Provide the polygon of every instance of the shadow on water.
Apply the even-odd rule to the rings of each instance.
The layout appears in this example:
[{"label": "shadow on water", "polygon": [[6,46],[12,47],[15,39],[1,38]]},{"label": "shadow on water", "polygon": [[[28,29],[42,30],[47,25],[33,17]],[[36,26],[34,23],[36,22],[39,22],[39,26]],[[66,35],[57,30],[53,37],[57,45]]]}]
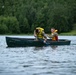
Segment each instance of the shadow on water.
[{"label": "shadow on water", "polygon": [[34,47],[34,50],[44,50],[44,47]]},{"label": "shadow on water", "polygon": [[55,49],[59,46],[56,46],[52,45],[51,48],[53,49]]},{"label": "shadow on water", "polygon": [[55,49],[59,46],[54,45],[56,46],[53,45],[52,46],[42,47],[34,47],[34,50],[44,50],[49,47],[53,49]]}]

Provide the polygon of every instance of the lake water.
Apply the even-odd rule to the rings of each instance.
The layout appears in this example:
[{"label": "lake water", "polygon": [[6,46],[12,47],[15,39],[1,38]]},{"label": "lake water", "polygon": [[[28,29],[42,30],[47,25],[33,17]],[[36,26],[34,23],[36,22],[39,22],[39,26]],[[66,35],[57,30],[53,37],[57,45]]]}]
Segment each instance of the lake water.
[{"label": "lake water", "polygon": [[[7,48],[5,36],[0,36],[0,75],[76,75],[76,36],[59,36],[60,39],[67,39],[71,40],[71,45],[58,46],[38,47],[28,47],[12,48]],[[31,38],[32,37],[33,39],[33,36],[12,36],[15,37],[25,37],[29,38],[27,37]]]}]

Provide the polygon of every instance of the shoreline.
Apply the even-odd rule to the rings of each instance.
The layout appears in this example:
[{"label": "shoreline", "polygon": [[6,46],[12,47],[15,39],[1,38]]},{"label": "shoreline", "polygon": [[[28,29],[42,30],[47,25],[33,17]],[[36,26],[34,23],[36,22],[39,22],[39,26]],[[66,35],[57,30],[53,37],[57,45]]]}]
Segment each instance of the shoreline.
[{"label": "shoreline", "polygon": [[76,30],[71,30],[73,31],[62,33],[58,34],[61,35],[62,35],[67,36],[65,35],[70,36],[76,36]]},{"label": "shoreline", "polygon": [[[62,33],[60,33],[59,36],[76,36],[76,30],[71,30],[73,31]],[[33,34],[31,33],[27,33],[29,34],[0,34],[0,36],[3,35],[7,35],[5,36],[9,35],[12,36],[13,35],[26,36],[33,36]],[[47,34],[47,33],[46,32],[46,34]],[[48,34],[49,34],[49,33],[48,32]]]},{"label": "shoreline", "polygon": [[[0,36],[35,36],[32,34],[28,34],[30,35],[26,34],[3,34],[1,35],[0,33]],[[70,34],[66,33],[68,34],[62,33],[57,36],[76,36],[76,34]]]}]

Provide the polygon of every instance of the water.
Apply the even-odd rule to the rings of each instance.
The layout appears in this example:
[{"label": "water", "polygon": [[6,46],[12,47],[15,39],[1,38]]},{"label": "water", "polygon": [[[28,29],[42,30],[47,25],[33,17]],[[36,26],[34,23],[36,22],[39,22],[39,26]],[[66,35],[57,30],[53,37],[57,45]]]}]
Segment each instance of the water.
[{"label": "water", "polygon": [[[22,47],[18,48],[5,48],[7,47],[5,39],[5,36],[0,36],[0,75],[76,75],[76,36],[59,36],[59,38],[62,38],[71,40],[71,45],[59,46],[54,46],[50,47],[52,46],[44,47],[24,47],[20,48]],[[28,38],[32,37],[33,39],[33,36],[13,36],[16,37],[30,37]]]}]

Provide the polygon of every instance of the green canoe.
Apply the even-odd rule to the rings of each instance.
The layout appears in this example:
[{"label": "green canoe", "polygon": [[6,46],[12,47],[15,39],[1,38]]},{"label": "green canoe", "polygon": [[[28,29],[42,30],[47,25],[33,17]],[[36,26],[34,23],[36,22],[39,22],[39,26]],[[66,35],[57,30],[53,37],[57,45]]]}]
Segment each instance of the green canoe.
[{"label": "green canoe", "polygon": [[45,46],[58,45],[70,45],[70,42],[72,41],[64,39],[60,39],[57,41],[53,41],[50,39],[49,38],[45,44],[43,41],[37,41],[33,38],[20,38],[10,37],[6,37],[6,42],[8,47],[25,47],[29,46],[27,47],[32,46],[30,47],[34,46],[41,47],[41,46]]}]

